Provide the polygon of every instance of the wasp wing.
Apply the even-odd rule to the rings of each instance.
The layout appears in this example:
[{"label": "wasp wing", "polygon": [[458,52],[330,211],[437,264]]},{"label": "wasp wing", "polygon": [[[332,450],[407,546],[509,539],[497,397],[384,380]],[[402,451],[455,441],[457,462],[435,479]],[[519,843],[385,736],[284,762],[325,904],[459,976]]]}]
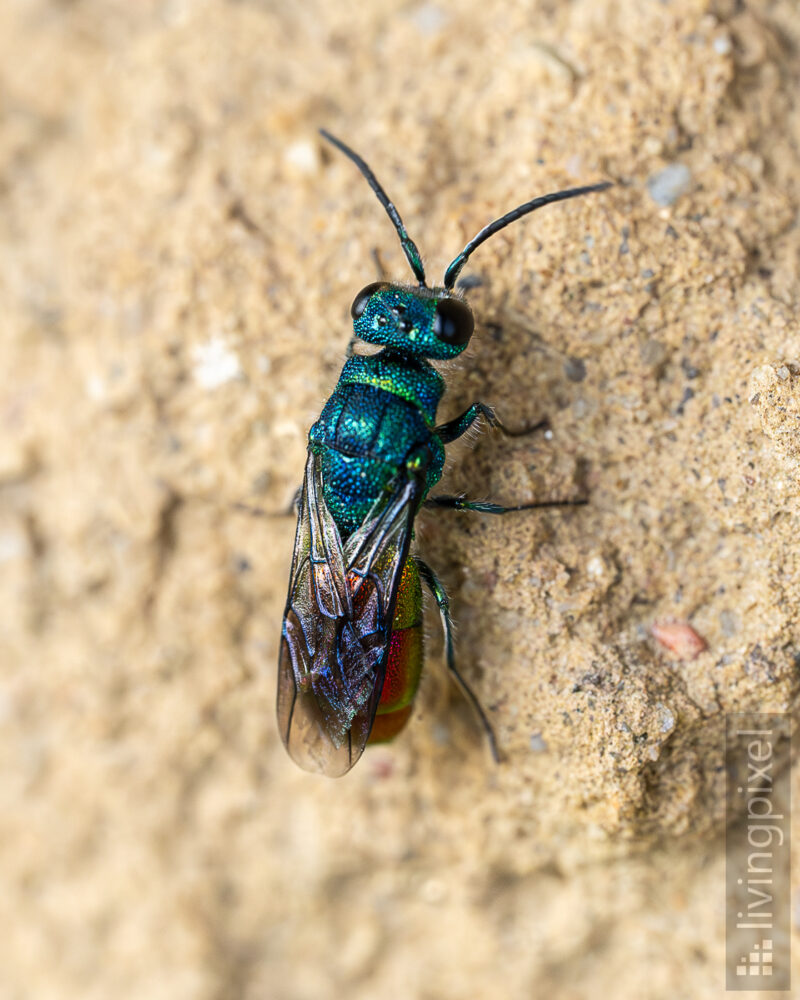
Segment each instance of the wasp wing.
[{"label": "wasp wing", "polygon": [[360,757],[368,739],[382,690],[397,589],[410,544],[413,520],[422,488],[422,475],[403,477],[374,504],[363,525],[342,544],[340,533],[324,499],[320,459],[309,450],[301,496],[288,598],[283,623],[278,679],[277,714],[282,738],[290,756],[302,768],[334,777],[346,773]]}]

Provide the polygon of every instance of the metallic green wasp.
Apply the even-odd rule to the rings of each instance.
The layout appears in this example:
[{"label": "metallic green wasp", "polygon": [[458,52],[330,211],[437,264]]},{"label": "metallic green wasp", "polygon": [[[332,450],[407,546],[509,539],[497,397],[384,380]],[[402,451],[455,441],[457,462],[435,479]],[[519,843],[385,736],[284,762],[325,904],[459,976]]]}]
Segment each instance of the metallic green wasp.
[{"label": "metallic green wasp", "polygon": [[[428,496],[442,475],[446,446],[464,434],[480,416],[503,430],[491,407],[477,401],[452,421],[436,424],[436,411],[445,389],[444,378],[429,362],[455,359],[468,345],[475,325],[470,307],[454,289],[457,277],[475,248],[516,219],[548,204],[608,188],[608,182],[551,193],[525,203],[481,230],[447,268],[442,286],[427,287],[420,252],[407,233],[398,212],[364,160],[324,129],[322,135],[356,164],[392,220],[418,285],[379,282],[368,285],[357,294],[351,309],[354,331],[338,384],[310,432],[280,653],[277,702],[278,725],[288,753],[302,768],[332,776],[343,775],[357,762],[367,743],[392,739],[409,720],[423,662],[422,582],[430,589],[443,620],[448,668],[481,718],[496,759],[498,755],[493,729],[478,701],[456,669],[447,594],[431,568],[411,552],[414,519],[421,506],[496,514],[574,502],[538,503],[509,507],[450,496]],[[352,347],[359,340],[383,348],[377,354],[358,355]]]}]

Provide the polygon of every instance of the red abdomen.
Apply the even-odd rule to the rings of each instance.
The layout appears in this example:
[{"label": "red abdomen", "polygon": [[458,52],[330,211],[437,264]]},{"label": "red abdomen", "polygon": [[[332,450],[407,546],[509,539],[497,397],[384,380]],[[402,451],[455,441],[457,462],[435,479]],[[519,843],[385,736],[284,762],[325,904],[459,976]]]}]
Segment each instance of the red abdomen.
[{"label": "red abdomen", "polygon": [[398,734],[410,717],[421,674],[423,655],[422,607],[421,584],[416,564],[410,557],[404,565],[396,601],[392,633],[383,688],[372,730],[368,742],[372,743],[389,741]]}]

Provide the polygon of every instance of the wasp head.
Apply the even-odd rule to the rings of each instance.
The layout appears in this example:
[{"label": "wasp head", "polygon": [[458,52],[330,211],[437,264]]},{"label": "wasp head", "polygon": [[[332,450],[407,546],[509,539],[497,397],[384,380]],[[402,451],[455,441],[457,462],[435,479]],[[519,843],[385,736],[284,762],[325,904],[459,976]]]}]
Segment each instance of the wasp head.
[{"label": "wasp head", "polygon": [[438,360],[454,358],[466,348],[474,329],[473,315],[467,303],[444,288],[409,287],[382,282],[376,282],[368,285],[359,292],[351,307],[355,333],[358,338],[369,343],[388,347],[406,354]]}]

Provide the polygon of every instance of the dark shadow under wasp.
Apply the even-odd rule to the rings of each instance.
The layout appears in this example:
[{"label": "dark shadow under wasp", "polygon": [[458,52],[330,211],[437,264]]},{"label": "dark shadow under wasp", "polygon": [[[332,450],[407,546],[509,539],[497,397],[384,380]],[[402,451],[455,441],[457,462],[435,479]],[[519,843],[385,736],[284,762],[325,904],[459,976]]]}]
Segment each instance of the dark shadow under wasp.
[{"label": "dark shadow under wasp", "polygon": [[[411,713],[423,663],[422,584],[430,590],[442,617],[448,668],[481,720],[496,760],[499,756],[493,729],[477,698],[456,669],[448,595],[432,568],[410,551],[415,517],[421,506],[498,515],[583,501],[540,502],[512,506],[428,493],[441,477],[447,445],[458,439],[480,418],[509,435],[488,405],[477,401],[452,420],[437,425],[436,410],[445,390],[444,378],[429,362],[455,359],[467,347],[475,327],[471,308],[454,289],[457,277],[476,247],[512,222],[545,205],[610,187],[604,183],[564,190],[528,201],[482,229],[447,267],[442,286],[427,287],[421,256],[391,201],[363,159],[324,129],[320,133],[357,165],[394,224],[417,285],[377,281],[360,290],[351,307],[354,332],[337,386],[309,433],[306,473],[297,499],[298,519],[288,596],[283,621],[278,678],[277,713],[281,736],[292,759],[305,769],[336,777],[349,771],[368,743],[390,740],[403,728]],[[359,340],[382,348],[372,355],[355,354],[352,346]]]}]

